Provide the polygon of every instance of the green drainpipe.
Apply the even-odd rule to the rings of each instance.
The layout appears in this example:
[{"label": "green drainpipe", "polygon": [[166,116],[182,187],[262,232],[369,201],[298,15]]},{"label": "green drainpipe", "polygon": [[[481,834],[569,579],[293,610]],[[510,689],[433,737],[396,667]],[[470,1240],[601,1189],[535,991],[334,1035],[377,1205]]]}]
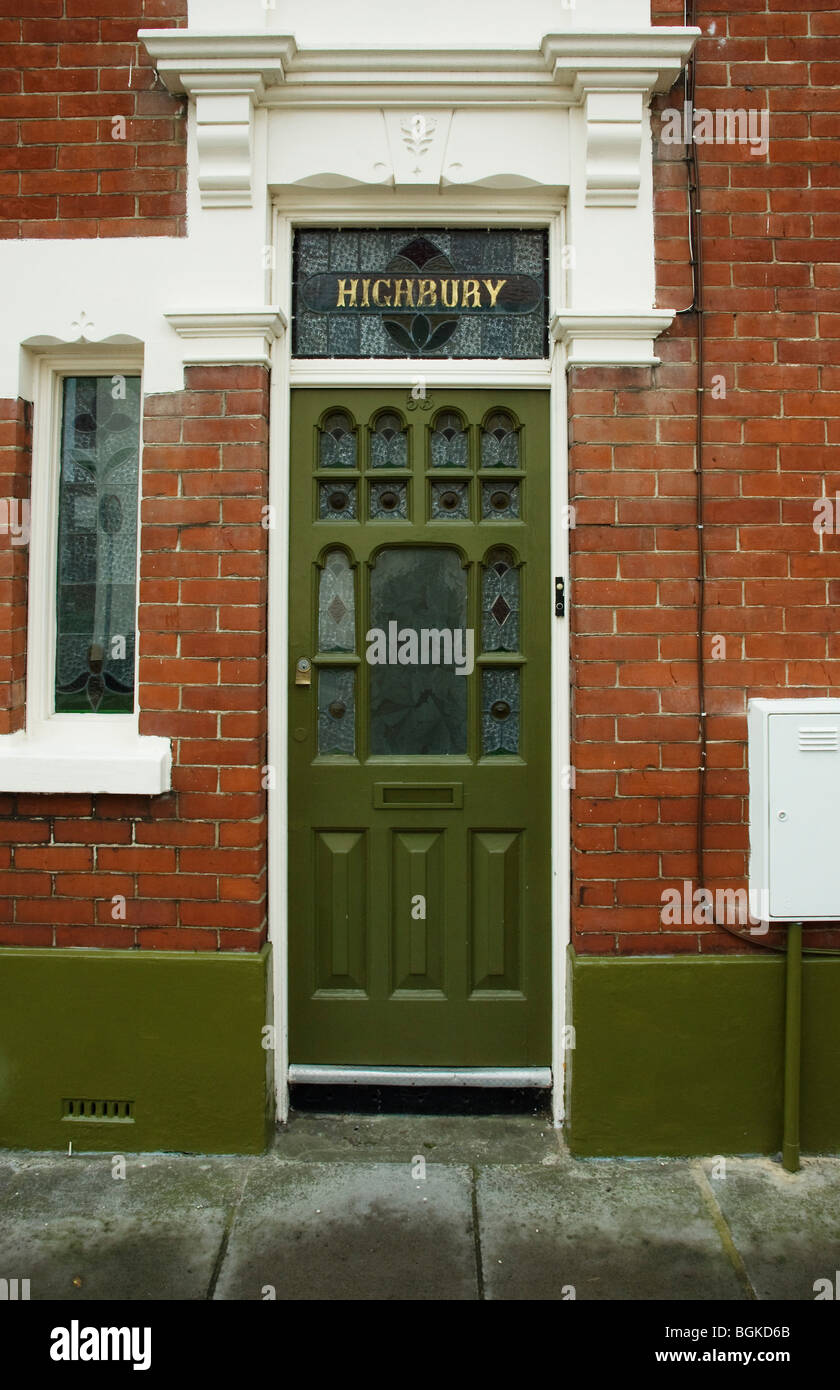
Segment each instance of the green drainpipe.
[{"label": "green drainpipe", "polygon": [[801,1059],[802,954],[802,923],[791,923],[788,932],[786,964],[786,999],[784,1077],[784,1107],[782,1162],[784,1170],[793,1173],[800,1169],[800,1095]]}]

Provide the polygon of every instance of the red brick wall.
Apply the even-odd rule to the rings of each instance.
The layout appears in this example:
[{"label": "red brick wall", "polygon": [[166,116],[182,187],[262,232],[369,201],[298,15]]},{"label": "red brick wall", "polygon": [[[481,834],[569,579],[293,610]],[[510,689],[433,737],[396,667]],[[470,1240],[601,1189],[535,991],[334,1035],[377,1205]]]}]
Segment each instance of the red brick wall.
[{"label": "red brick wall", "polygon": [[[833,0],[801,7],[792,0],[742,0],[724,5],[700,0],[696,108],[770,107],[769,161],[735,145],[700,145],[706,317],[705,538],[707,557],[705,668],[709,747],[706,812],[706,887],[746,885],[748,792],[745,713],[749,696],[840,695],[840,550],[836,536],[814,534],[814,501],[839,489],[840,338],[840,20]],[[573,845],[575,945],[583,952],[630,953],[743,949],[724,933],[695,925],[660,926],[661,891],[697,876],[696,835],[698,745],[696,639],[698,571],[694,468],[696,316],[686,314],[659,343],[660,368],[573,371],[571,385],[571,494],[577,510],[573,547],[574,766]],[[656,227],[661,305],[680,308],[692,301],[686,230],[686,150],[659,143],[656,156]],[[658,2],[654,21],[682,24],[683,4]],[[811,930],[811,944],[837,944],[837,932]],[[709,387],[718,373],[726,382],[726,399],[713,399]],[[712,636],[725,637],[725,659],[713,657]],[[680,89],[656,106],[680,106]]]},{"label": "red brick wall", "polygon": [[[151,949],[258,950],[266,933],[266,796],[262,786],[266,735],[266,586],[268,533],[261,525],[268,470],[268,373],[259,367],[187,368],[185,391],[145,399],[141,572],[139,601],[141,733],[169,736],[173,747],[173,790],[165,797],[0,795],[0,945],[118,947]],[[114,895],[126,898],[124,920],[114,918]]]},{"label": "red brick wall", "polygon": [[30,490],[31,444],[31,408],[24,400],[1,400],[0,405],[0,523],[0,734],[14,733],[24,726],[25,698],[28,555],[28,502]]},{"label": "red brick wall", "polygon": [[[166,92],[137,36],[138,28],[185,26],[188,0],[0,0],[0,236],[9,238],[175,235],[184,234],[186,136],[185,101]],[[115,138],[114,116],[125,118],[125,138]]]}]

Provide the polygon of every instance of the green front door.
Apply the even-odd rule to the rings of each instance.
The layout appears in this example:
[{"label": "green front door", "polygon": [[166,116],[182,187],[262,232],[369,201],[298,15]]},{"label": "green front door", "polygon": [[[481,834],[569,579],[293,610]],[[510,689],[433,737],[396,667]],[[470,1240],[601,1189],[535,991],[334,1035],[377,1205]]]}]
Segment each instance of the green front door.
[{"label": "green front door", "polygon": [[550,1063],[550,963],[549,398],[544,391],[437,390],[419,401],[404,390],[319,390],[293,392],[291,425],[289,1053],[292,1063],[429,1066],[544,1066]]}]

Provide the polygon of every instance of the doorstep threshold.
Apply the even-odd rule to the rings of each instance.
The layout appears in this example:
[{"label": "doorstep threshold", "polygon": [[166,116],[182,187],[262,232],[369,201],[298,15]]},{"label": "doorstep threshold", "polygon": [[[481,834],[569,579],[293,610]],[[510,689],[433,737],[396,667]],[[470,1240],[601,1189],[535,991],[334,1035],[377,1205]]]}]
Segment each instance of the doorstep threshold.
[{"label": "doorstep threshold", "polygon": [[293,1085],[316,1084],[333,1085],[441,1087],[520,1088],[551,1089],[552,1074],[550,1067],[513,1067],[467,1068],[461,1067],[351,1066],[311,1064],[289,1064],[289,1083]]}]

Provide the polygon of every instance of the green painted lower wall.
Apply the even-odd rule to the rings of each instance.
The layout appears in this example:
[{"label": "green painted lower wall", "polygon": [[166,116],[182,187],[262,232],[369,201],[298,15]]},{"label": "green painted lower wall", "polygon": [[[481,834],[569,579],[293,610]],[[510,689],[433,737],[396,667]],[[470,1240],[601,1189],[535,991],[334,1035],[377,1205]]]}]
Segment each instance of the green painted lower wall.
[{"label": "green painted lower wall", "polygon": [[[785,962],[782,956],[611,958],[581,956],[570,950],[571,1017],[575,1030],[575,1047],[567,1053],[567,1133],[571,1151],[582,1156],[776,1153],[781,1149]],[[804,966],[801,1125],[802,1152],[833,1153],[840,1151],[840,959],[807,959]]]},{"label": "green painted lower wall", "polygon": [[[272,1119],[271,1053],[262,1047],[270,978],[268,946],[259,954],[0,949],[0,1147],[62,1149],[112,1151],[261,1152],[267,1145]],[[65,1099],[132,1101],[132,1121],[63,1119]]]}]

